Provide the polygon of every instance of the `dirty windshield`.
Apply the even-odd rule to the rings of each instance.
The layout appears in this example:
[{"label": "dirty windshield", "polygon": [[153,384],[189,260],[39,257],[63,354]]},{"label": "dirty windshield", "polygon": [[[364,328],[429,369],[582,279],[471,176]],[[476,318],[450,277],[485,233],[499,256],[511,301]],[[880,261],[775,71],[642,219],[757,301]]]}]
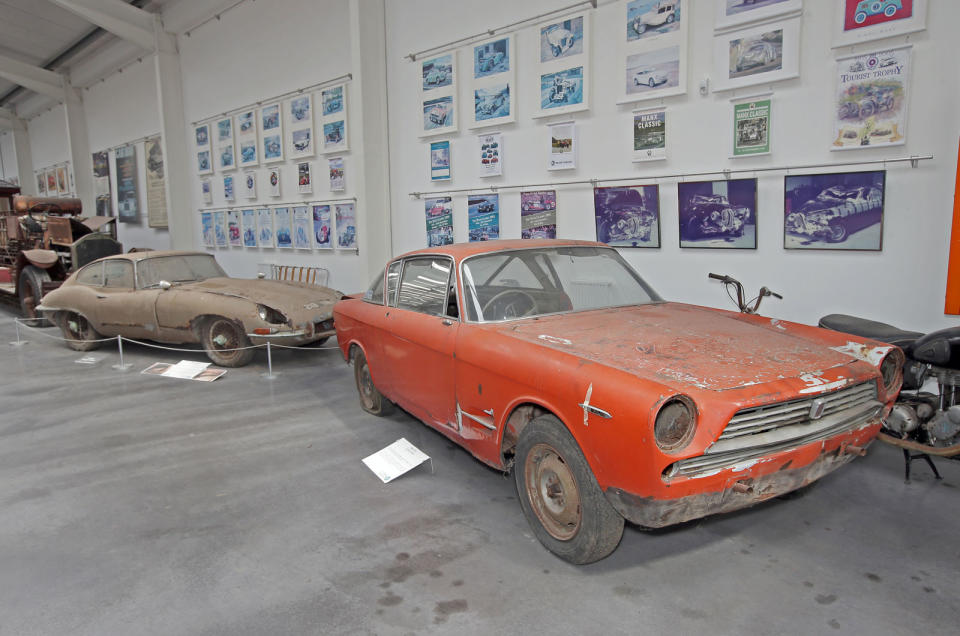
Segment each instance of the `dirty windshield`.
[{"label": "dirty windshield", "polygon": [[179,283],[201,281],[210,278],[227,276],[212,256],[201,254],[184,255],[149,258],[137,262],[137,272],[138,284],[140,288],[156,287],[162,281],[166,281],[172,284]]},{"label": "dirty windshield", "polygon": [[467,258],[462,265],[462,273],[467,319],[478,322],[499,321],[558,313],[582,311],[612,307],[646,304],[661,300],[656,294],[613,249],[593,247],[558,247],[506,251]]}]

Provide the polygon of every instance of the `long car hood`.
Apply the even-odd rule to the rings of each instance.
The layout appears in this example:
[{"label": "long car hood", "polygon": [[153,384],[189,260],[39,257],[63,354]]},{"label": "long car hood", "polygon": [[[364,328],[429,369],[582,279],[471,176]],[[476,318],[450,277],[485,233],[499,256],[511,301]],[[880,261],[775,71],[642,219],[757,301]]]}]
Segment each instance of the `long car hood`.
[{"label": "long car hood", "polygon": [[739,319],[740,314],[675,303],[659,304],[566,314],[499,324],[493,328],[502,334],[560,350],[593,362],[610,366],[664,384],[676,387],[686,385],[718,391],[794,377],[854,362],[851,356],[830,349],[828,343],[820,344],[778,328],[768,328]]},{"label": "long car hood", "polygon": [[330,288],[297,283],[259,279],[211,278],[204,281],[179,285],[176,289],[202,292],[246,299],[278,310],[301,309],[312,303],[319,305],[336,302],[343,294]]}]

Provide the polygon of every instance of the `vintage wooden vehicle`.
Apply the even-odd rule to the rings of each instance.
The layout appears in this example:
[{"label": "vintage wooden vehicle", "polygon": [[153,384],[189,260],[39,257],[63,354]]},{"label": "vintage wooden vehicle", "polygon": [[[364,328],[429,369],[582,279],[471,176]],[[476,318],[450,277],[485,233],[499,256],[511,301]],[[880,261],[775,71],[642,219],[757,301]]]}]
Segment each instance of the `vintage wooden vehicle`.
[{"label": "vintage wooden vehicle", "polygon": [[116,228],[113,217],[81,217],[82,208],[80,199],[14,196],[13,210],[0,215],[0,293],[18,298],[22,313],[28,317],[37,317],[36,307],[44,293],[59,286],[71,272],[101,257],[120,253],[124,250],[116,238]]},{"label": "vintage wooden vehicle", "polygon": [[60,288],[46,295],[37,309],[61,328],[68,346],[76,350],[95,349],[100,338],[118,335],[167,343],[201,343],[212,361],[223,366],[237,367],[247,364],[254,354],[251,346],[268,342],[294,346],[323,341],[333,334],[332,307],[343,294],[331,288],[291,281],[228,278],[211,254],[199,252],[165,251],[147,251],[108,257],[85,266],[69,277]]},{"label": "vintage wooden vehicle", "polygon": [[352,362],[362,409],[384,415],[394,402],[491,466],[514,473],[521,505],[535,535],[550,551],[576,564],[599,560],[613,551],[620,540],[625,519],[646,527],[661,527],[741,508],[800,489],[862,454],[877,434],[900,389],[903,354],[897,347],[799,324],[662,300],[614,249],[597,242],[549,240],[514,240],[450,245],[408,253],[390,261],[363,296],[344,299],[333,310],[341,353]]}]

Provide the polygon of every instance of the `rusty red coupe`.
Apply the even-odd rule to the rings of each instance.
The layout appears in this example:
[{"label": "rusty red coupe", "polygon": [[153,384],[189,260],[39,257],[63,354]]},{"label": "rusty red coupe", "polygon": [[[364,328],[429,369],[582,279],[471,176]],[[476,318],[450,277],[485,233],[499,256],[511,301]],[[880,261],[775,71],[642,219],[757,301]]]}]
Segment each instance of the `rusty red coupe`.
[{"label": "rusty red coupe", "polygon": [[609,555],[620,541],[625,519],[642,526],[661,527],[740,508],[802,488],[865,452],[900,389],[902,352],[894,347],[804,325],[662,300],[614,249],[599,243],[550,240],[513,240],[451,245],[412,252],[391,260],[363,296],[341,300],[334,308],[335,325],[342,354],[352,363],[363,409],[384,415],[395,403],[499,470],[514,471],[521,506],[536,536],[552,552],[573,563],[589,563]]}]

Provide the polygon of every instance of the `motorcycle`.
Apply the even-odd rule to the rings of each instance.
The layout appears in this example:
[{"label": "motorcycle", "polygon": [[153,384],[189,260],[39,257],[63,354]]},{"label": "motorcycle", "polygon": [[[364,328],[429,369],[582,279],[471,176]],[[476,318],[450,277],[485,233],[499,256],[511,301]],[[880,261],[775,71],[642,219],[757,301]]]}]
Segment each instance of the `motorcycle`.
[{"label": "motorcycle", "polygon": [[[909,483],[912,460],[923,460],[931,469],[936,479],[943,479],[931,457],[960,460],[960,343],[960,326],[927,333],[906,331],[885,323],[842,314],[828,314],[818,321],[819,327],[895,345],[903,350],[905,359],[902,369],[903,381],[901,391],[891,412],[884,420],[878,439],[902,450],[905,464],[905,480]],[[709,273],[709,278],[723,282],[728,295],[743,313],[756,314],[763,297],[783,297],[763,286],[755,298],[746,301],[743,285],[731,276]],[[937,392],[923,391],[928,379],[936,380]],[[736,299],[731,292],[731,286],[736,292]]]}]

